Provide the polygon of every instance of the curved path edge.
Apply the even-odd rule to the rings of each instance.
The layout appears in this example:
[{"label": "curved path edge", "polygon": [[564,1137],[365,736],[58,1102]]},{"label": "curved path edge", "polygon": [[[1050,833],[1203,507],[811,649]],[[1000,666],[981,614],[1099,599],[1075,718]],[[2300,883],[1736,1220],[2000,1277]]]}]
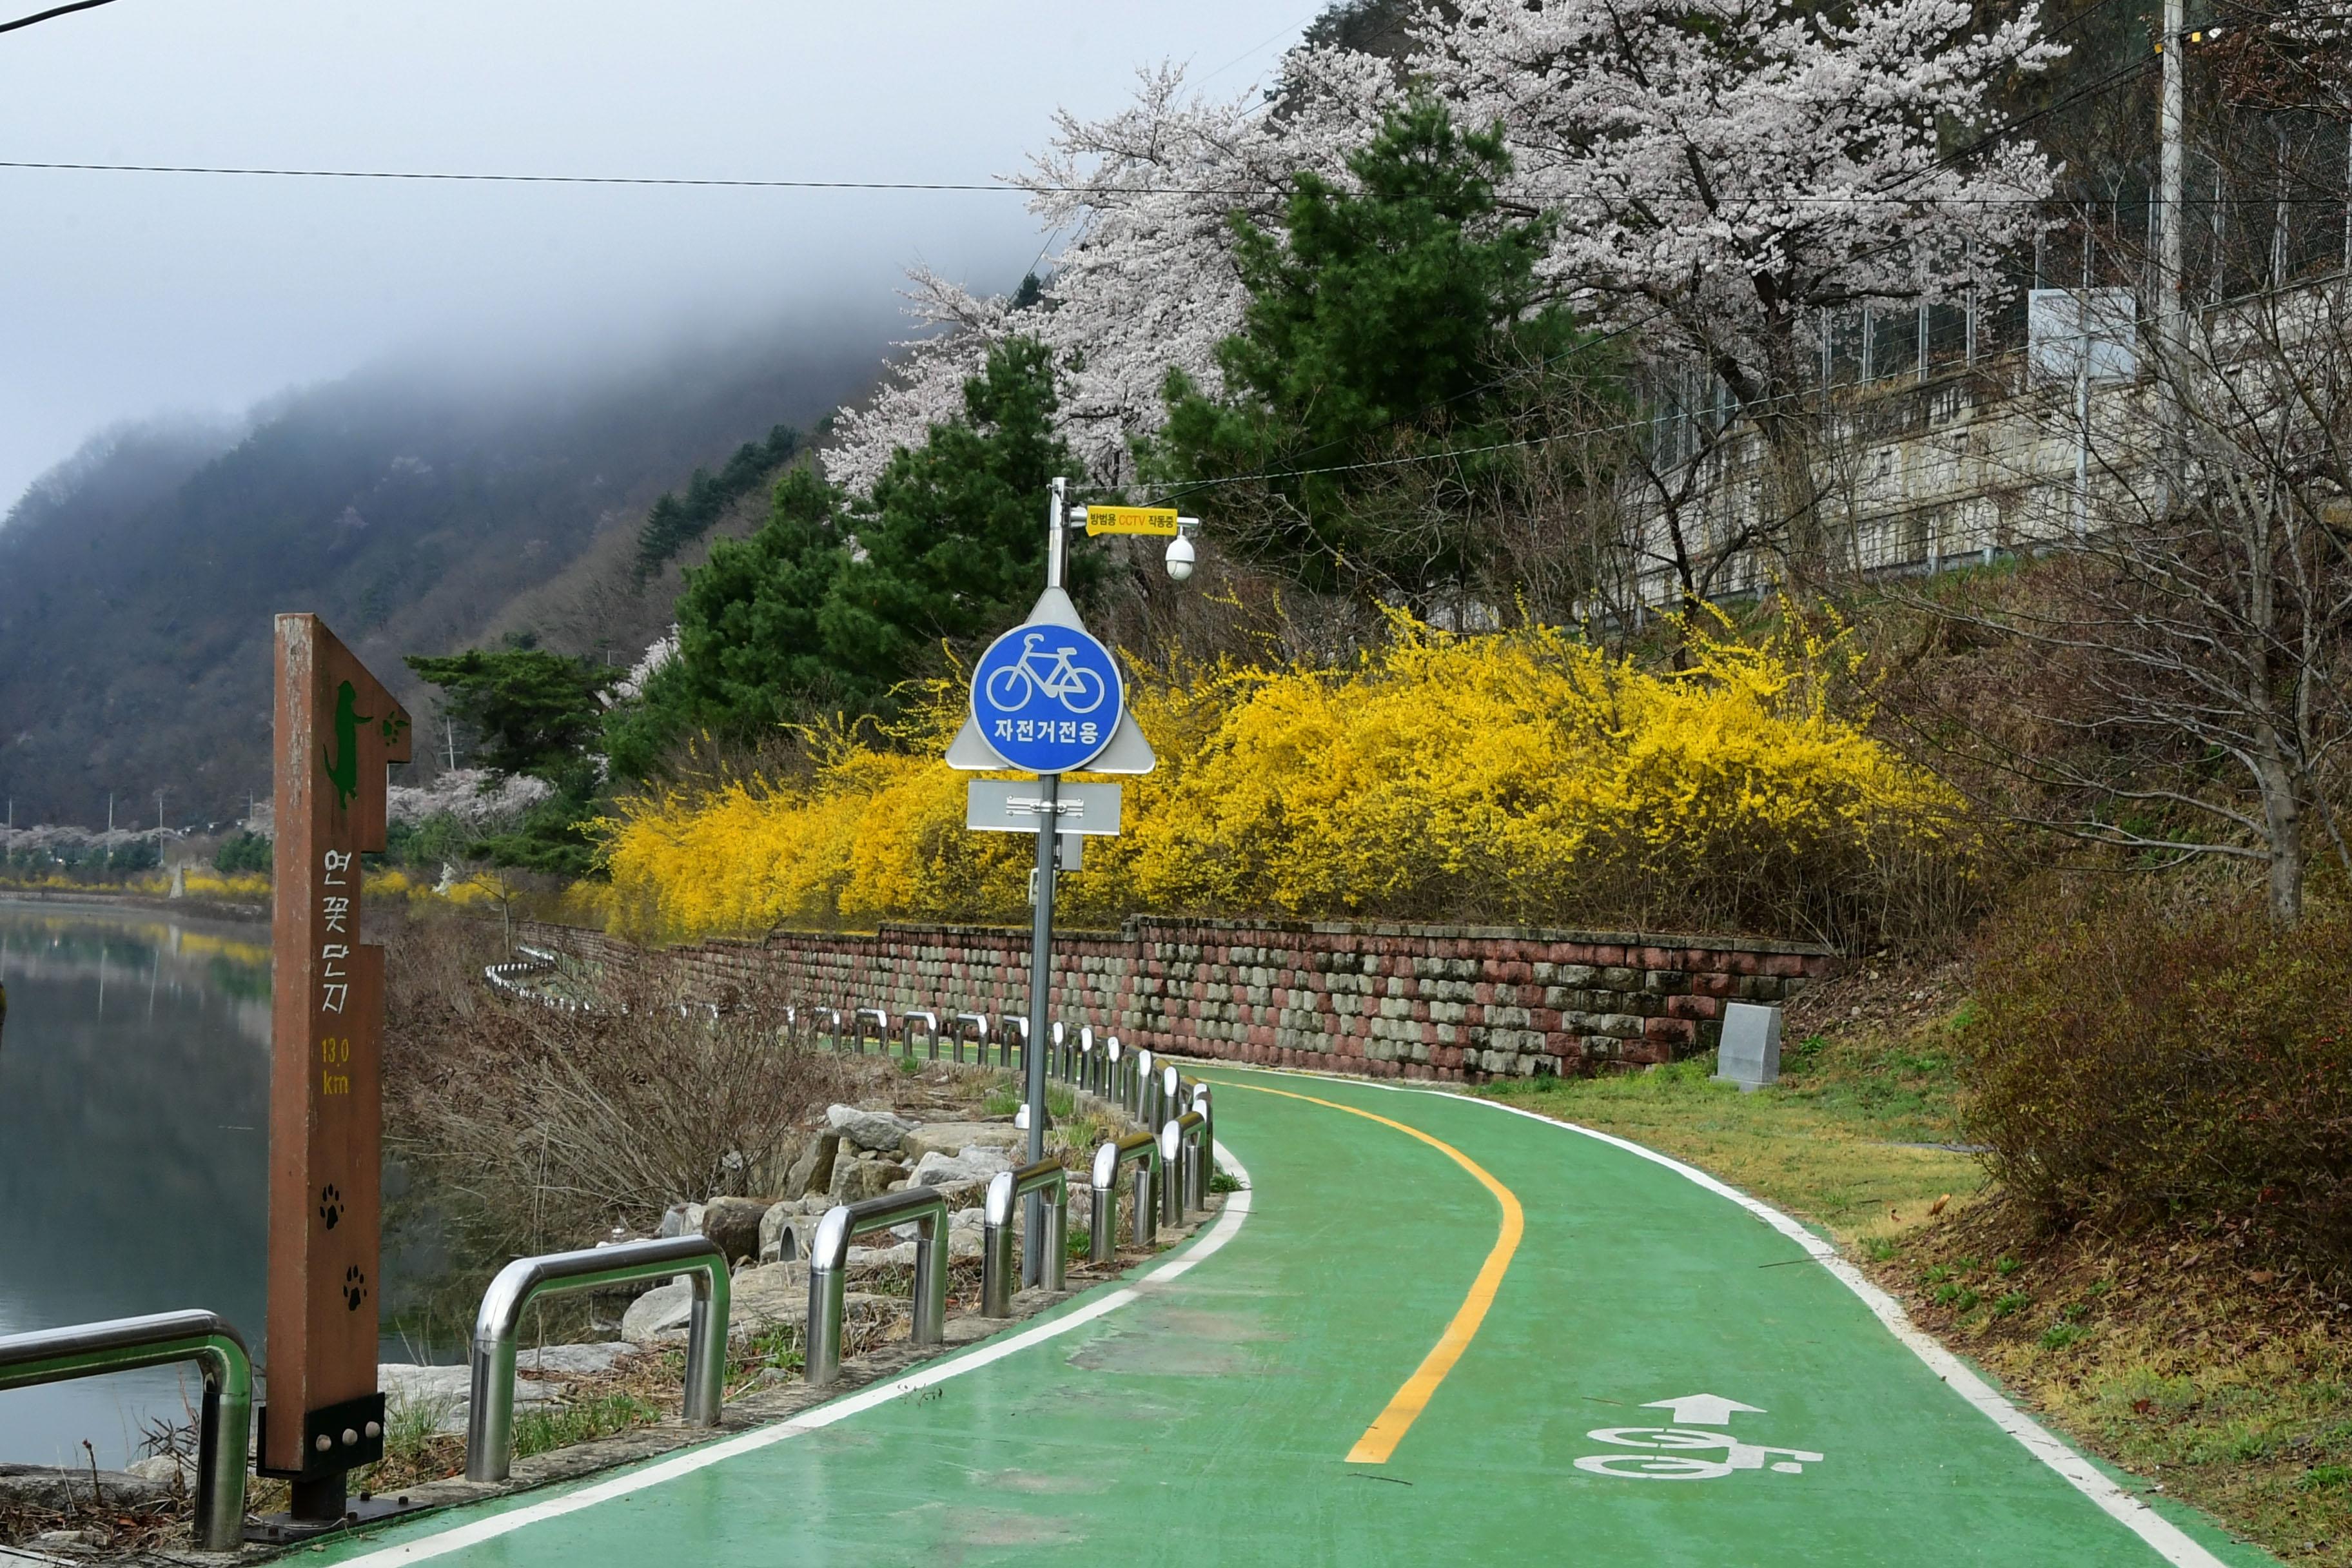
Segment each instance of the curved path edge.
[{"label": "curved path edge", "polygon": [[[2175,1568],[2229,1568],[2227,1563],[2144,1502],[2121,1488],[2091,1461],[2021,1410],[1947,1348],[1917,1327],[1895,1300],[1869,1279],[1830,1244],[1791,1216],[1691,1165],[1629,1140],[1500,1101],[1446,1089],[1418,1087],[1312,1071],[1243,1068],[1251,1070],[1354,1085],[1401,1094],[1442,1097],[1532,1120],[1603,1142],[1664,1168],[1743,1208],[1795,1243],[1863,1302],[1882,1325],[1969,1403],[2108,1515],[2126,1527]],[[1212,1062],[1205,1066],[1232,1068],[1236,1064]]]},{"label": "curved path edge", "polygon": [[342,1559],[340,1568],[385,1568],[423,1562],[487,1542],[529,1526],[658,1486],[726,1460],[823,1428],[910,1393],[944,1383],[1098,1320],[1140,1299],[1143,1286],[1180,1277],[1230,1243],[1251,1211],[1247,1168],[1219,1146],[1216,1163],[1244,1184],[1229,1194],[1217,1220],[1173,1256],[1092,1300],[1080,1299],[1066,1310],[1028,1327],[768,1426],[715,1441],[558,1495],[429,1535]]}]

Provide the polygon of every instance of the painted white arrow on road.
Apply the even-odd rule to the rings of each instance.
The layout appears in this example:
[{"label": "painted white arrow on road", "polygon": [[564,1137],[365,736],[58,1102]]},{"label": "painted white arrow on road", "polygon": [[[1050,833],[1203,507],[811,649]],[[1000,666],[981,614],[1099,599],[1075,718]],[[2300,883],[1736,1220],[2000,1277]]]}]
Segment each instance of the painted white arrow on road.
[{"label": "painted white arrow on road", "polygon": [[1758,1407],[1712,1394],[1699,1394],[1649,1402],[1643,1408],[1668,1408],[1675,1424],[1720,1426],[1727,1426],[1733,1413],[1765,1413]]}]

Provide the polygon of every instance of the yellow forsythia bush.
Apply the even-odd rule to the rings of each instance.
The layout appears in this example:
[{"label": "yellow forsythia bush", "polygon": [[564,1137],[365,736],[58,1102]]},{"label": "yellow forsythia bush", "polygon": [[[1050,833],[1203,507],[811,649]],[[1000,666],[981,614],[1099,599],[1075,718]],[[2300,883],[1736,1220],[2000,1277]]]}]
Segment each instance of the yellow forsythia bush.
[{"label": "yellow forsythia bush", "polygon": [[[1969,844],[1950,793],[1831,709],[1828,689],[1853,668],[1843,640],[1789,635],[1761,647],[1695,636],[1688,671],[1653,672],[1554,630],[1458,638],[1401,619],[1389,644],[1340,668],[1212,666],[1143,672],[1129,683],[1130,701],[1161,760],[1157,773],[1128,781],[1124,836],[1087,840],[1085,869],[1063,879],[1064,919],[1103,925],[1137,912],[1763,930],[1791,936],[1875,934],[1964,883]],[[836,731],[815,737],[813,776],[631,800],[604,829],[615,929],[656,942],[788,925],[864,927],[889,919],[1023,920],[1032,840],[963,829],[964,775],[937,761],[961,714],[961,691],[942,685],[919,720],[877,746]]]}]

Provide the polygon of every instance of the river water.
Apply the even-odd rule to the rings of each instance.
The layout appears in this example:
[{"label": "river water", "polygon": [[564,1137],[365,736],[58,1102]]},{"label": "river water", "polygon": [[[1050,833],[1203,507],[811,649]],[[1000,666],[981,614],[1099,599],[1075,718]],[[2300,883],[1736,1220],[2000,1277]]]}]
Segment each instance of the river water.
[{"label": "river water", "polygon": [[[269,1031],[269,930],[263,922],[221,923],[107,906],[0,901],[0,975],[9,1004],[0,1039],[0,1333],[175,1309],[204,1307],[227,1317],[263,1362]],[[0,1393],[0,1462],[86,1465],[85,1440],[106,1468],[137,1457],[142,1421],[186,1419],[200,1389],[193,1371],[165,1368]],[[384,1360],[426,1359],[389,1331]],[[400,1281],[402,1258],[386,1258],[387,1289]]]}]

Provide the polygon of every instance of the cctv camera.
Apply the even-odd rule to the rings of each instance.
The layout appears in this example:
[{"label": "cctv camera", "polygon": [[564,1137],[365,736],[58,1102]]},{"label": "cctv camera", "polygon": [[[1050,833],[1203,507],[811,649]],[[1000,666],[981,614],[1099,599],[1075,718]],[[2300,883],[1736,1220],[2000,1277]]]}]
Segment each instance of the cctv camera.
[{"label": "cctv camera", "polygon": [[1171,578],[1178,582],[1184,582],[1192,574],[1196,557],[1196,549],[1189,537],[1180,533],[1171,540],[1165,553],[1165,567]]}]

